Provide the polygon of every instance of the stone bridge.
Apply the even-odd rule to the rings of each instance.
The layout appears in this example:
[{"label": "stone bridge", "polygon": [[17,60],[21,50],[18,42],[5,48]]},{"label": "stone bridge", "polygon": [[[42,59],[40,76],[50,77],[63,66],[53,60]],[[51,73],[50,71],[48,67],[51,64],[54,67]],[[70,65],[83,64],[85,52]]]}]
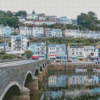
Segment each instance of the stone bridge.
[{"label": "stone bridge", "polygon": [[46,64],[46,60],[44,59],[36,61],[31,60],[17,61],[12,62],[0,63],[0,100],[30,100],[30,93],[33,91],[38,90],[38,81],[40,81],[40,83],[43,79],[43,75],[44,77],[47,71]]}]

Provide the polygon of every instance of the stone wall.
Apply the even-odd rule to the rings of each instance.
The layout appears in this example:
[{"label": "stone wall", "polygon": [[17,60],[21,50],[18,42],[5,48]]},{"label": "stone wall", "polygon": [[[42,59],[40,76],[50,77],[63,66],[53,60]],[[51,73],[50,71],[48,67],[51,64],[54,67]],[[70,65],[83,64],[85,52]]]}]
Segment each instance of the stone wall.
[{"label": "stone wall", "polygon": [[42,66],[45,65],[46,61],[47,60],[41,60],[39,61],[32,61],[32,62],[27,64],[23,64],[18,66],[14,65],[16,66],[2,67],[0,65],[0,100],[2,100],[2,98],[9,88],[13,85],[14,85],[14,84],[19,86],[19,88],[24,87],[25,82],[27,74],[28,74],[28,72],[32,74],[33,78],[35,76],[35,72],[37,68],[39,72],[40,66],[44,67]]}]

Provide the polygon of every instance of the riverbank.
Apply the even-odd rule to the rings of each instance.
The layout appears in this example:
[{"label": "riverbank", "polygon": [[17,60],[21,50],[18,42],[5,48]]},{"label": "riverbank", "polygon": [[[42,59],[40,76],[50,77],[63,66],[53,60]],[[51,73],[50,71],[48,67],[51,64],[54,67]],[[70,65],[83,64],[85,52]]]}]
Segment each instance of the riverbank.
[{"label": "riverbank", "polygon": [[63,64],[57,63],[59,64],[49,64],[48,66],[48,70],[53,70],[57,71],[58,70],[63,71],[64,70],[71,71],[75,71],[75,68],[87,69],[89,71],[93,71],[93,69],[100,69],[100,64],[83,64],[79,63],[73,64],[74,63],[67,64]]}]

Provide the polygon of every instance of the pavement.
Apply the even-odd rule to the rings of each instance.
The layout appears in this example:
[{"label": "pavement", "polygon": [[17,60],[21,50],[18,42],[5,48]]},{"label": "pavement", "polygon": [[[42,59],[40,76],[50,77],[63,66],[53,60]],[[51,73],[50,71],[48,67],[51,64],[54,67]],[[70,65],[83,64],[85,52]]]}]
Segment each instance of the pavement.
[{"label": "pavement", "polygon": [[15,66],[27,64],[32,62],[36,62],[41,60],[23,60],[21,61],[16,61],[8,62],[0,63],[0,68],[4,67]]}]

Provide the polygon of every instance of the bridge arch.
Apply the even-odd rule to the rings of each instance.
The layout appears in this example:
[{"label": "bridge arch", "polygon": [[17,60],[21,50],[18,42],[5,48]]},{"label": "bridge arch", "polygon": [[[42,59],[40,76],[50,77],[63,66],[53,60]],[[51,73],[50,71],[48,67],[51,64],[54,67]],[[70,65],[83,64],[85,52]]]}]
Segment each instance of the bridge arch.
[{"label": "bridge arch", "polygon": [[42,71],[42,66],[40,66],[40,71]]},{"label": "bridge arch", "polygon": [[33,75],[31,71],[29,70],[26,74],[24,79],[23,86],[24,88],[25,84],[25,83],[28,77],[29,77],[33,78]]},{"label": "bridge arch", "polygon": [[[20,91],[21,90],[21,86],[20,85],[17,81],[14,81],[10,83],[5,89],[1,96],[0,100],[7,100],[8,98],[7,96],[7,99],[5,99],[6,97],[10,92],[10,91],[12,88]],[[16,92],[18,92],[14,90],[12,93],[15,91]]]},{"label": "bridge arch", "polygon": [[43,64],[43,68],[45,68],[45,64]]},{"label": "bridge arch", "polygon": [[39,74],[39,70],[38,67],[36,67],[35,72],[34,76],[35,74],[35,76]]}]

